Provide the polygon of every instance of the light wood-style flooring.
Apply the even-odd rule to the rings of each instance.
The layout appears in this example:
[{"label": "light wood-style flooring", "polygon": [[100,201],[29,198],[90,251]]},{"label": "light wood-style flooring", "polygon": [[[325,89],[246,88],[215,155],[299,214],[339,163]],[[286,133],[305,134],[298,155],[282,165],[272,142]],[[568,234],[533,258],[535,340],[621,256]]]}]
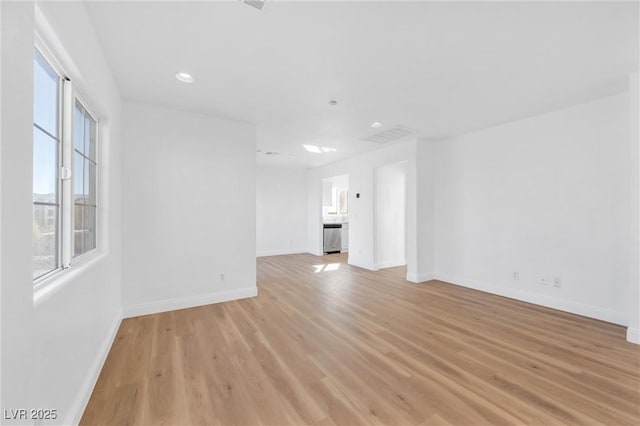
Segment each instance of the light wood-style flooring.
[{"label": "light wood-style flooring", "polygon": [[82,419],[82,424],[197,425],[306,425],[436,425],[577,424],[638,425],[640,421],[640,348],[625,341],[625,328],[436,281],[414,285],[404,280],[404,267],[372,272],[346,265],[346,255],[313,256],[307,254],[258,258],[259,297],[124,320]]}]

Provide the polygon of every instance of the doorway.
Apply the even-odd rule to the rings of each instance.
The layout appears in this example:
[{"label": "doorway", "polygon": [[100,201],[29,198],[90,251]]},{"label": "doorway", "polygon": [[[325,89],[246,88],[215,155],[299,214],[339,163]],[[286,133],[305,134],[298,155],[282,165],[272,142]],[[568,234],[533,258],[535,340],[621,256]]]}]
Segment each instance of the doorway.
[{"label": "doorway", "polygon": [[349,177],[345,174],[322,179],[322,202],[323,254],[338,253],[343,253],[348,251],[349,221],[349,199],[348,195]]}]

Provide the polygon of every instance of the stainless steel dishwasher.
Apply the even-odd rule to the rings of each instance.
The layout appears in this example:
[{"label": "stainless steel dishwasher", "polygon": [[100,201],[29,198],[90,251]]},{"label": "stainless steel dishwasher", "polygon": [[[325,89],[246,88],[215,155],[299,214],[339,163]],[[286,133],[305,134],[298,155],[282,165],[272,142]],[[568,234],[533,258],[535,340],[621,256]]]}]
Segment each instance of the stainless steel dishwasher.
[{"label": "stainless steel dishwasher", "polygon": [[324,224],[323,235],[323,253],[339,253],[341,250],[342,243],[341,245],[342,224]]}]

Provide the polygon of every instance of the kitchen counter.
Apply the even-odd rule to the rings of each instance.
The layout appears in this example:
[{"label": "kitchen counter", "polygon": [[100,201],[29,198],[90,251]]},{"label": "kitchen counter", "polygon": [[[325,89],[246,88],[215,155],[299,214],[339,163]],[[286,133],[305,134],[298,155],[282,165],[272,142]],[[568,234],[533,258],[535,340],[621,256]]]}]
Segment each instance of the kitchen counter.
[{"label": "kitchen counter", "polygon": [[327,221],[323,222],[323,225],[326,224],[331,224],[329,225],[335,224],[348,225],[349,222],[348,221],[344,222],[339,221],[333,222],[328,222]]}]

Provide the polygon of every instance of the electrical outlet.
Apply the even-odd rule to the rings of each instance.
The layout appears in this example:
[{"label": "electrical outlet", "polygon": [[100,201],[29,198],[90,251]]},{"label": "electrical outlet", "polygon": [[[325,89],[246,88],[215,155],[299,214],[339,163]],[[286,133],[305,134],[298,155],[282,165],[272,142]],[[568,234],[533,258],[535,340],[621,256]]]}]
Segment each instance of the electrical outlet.
[{"label": "electrical outlet", "polygon": [[519,280],[520,276],[519,277],[519,273],[518,271],[514,271],[513,274],[513,280]]},{"label": "electrical outlet", "polygon": [[553,287],[560,288],[562,284],[561,282],[561,278],[557,277],[554,277],[553,280]]},{"label": "electrical outlet", "polygon": [[220,275],[220,280],[223,281],[225,277],[225,275],[226,274],[222,273]]},{"label": "electrical outlet", "polygon": [[545,286],[548,285],[548,280],[547,276],[542,276],[540,279],[540,284]]}]

